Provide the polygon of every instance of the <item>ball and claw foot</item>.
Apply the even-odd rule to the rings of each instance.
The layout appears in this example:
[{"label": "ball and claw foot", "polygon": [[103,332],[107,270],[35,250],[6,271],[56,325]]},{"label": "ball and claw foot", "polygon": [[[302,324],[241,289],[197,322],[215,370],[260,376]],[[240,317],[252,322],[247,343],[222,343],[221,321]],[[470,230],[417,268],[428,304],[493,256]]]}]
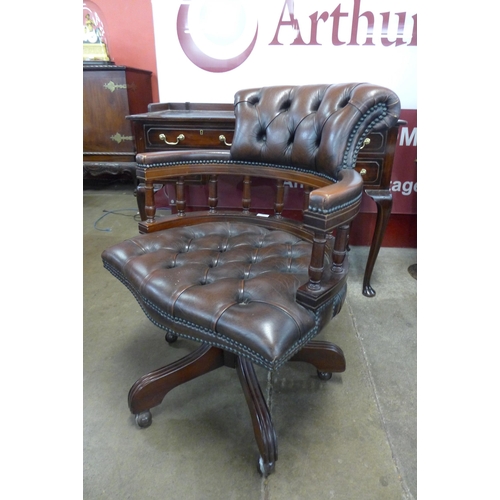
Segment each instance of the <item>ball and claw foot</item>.
[{"label": "ball and claw foot", "polygon": [[257,464],[257,468],[259,472],[264,478],[271,474],[275,469],[275,462],[265,462],[262,457],[260,457]]},{"label": "ball and claw foot", "polygon": [[135,415],[135,420],[137,425],[141,428],[146,428],[150,426],[152,422],[152,416],[150,411],[146,410]]},{"label": "ball and claw foot", "polygon": [[174,343],[178,338],[178,335],[174,333],[170,332],[167,332],[165,336],[165,340],[170,344]]},{"label": "ball and claw foot", "polygon": [[332,373],[328,372],[322,372],[318,370],[317,373],[318,378],[321,380],[326,381],[331,379],[332,377]]}]

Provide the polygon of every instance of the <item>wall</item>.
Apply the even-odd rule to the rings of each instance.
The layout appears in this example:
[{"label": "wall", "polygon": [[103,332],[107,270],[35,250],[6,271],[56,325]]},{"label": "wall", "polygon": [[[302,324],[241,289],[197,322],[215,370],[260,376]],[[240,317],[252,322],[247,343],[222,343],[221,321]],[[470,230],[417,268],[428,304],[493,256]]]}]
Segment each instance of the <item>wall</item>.
[{"label": "wall", "polygon": [[159,98],[155,43],[151,0],[97,0],[93,2],[101,9],[105,23],[110,54],[113,61],[117,64],[152,71],[152,85],[153,101],[158,102]]}]

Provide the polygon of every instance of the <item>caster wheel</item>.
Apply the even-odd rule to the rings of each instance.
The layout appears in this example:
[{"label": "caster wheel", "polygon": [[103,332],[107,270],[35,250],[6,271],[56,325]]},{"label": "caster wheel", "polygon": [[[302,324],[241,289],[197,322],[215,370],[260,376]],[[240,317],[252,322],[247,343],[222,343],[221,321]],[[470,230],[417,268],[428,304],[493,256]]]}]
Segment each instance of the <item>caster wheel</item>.
[{"label": "caster wheel", "polygon": [[260,457],[257,464],[257,469],[260,474],[264,477],[266,477],[273,472],[274,472],[275,466],[274,462],[270,463],[265,463],[262,457]]},{"label": "caster wheel", "polygon": [[174,343],[178,338],[178,335],[174,333],[168,332],[165,336],[165,340],[170,344]]},{"label": "caster wheel", "polygon": [[318,370],[317,373],[319,379],[324,381],[329,380],[332,378],[332,373],[326,372],[322,372]]},{"label": "caster wheel", "polygon": [[150,426],[152,422],[152,416],[150,411],[148,410],[142,412],[135,415],[135,420],[137,425],[141,428],[146,428]]}]

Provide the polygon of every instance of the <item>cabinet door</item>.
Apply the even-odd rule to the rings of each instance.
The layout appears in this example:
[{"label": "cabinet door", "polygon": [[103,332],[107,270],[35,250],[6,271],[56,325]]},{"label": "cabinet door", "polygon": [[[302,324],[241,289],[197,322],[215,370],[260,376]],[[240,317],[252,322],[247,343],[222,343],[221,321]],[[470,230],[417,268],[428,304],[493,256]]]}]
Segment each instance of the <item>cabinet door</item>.
[{"label": "cabinet door", "polygon": [[84,152],[133,152],[135,148],[131,125],[125,118],[129,113],[128,98],[128,88],[125,70],[113,71],[101,70],[103,71],[83,71],[83,120],[84,124],[83,137]]}]

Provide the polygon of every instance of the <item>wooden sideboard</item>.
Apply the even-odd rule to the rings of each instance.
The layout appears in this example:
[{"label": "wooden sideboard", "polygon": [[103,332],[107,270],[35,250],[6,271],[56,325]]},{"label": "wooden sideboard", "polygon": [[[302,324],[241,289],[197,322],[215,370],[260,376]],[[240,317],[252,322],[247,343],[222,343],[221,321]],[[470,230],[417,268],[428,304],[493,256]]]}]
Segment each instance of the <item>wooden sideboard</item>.
[{"label": "wooden sideboard", "polygon": [[135,177],[135,160],[136,150],[131,123],[125,117],[130,114],[147,112],[148,104],[152,101],[151,72],[110,63],[84,63],[83,68],[83,173],[85,178],[106,174],[116,175],[125,173]]},{"label": "wooden sideboard", "polygon": [[[208,148],[212,149],[229,148],[233,138],[235,118],[232,104],[204,103],[154,103],[148,105],[148,112],[127,116],[133,125],[134,136],[137,153],[182,149]],[[377,219],[365,270],[362,293],[369,298],[376,294],[370,283],[373,270],[392,209],[392,195],[390,191],[390,184],[396,144],[399,128],[404,122],[400,121],[398,125],[384,132],[376,132],[369,135],[362,150],[359,154],[355,169],[363,176],[365,193],[374,200],[377,206]],[[141,219],[145,221],[144,201],[139,192],[137,198]]]}]

